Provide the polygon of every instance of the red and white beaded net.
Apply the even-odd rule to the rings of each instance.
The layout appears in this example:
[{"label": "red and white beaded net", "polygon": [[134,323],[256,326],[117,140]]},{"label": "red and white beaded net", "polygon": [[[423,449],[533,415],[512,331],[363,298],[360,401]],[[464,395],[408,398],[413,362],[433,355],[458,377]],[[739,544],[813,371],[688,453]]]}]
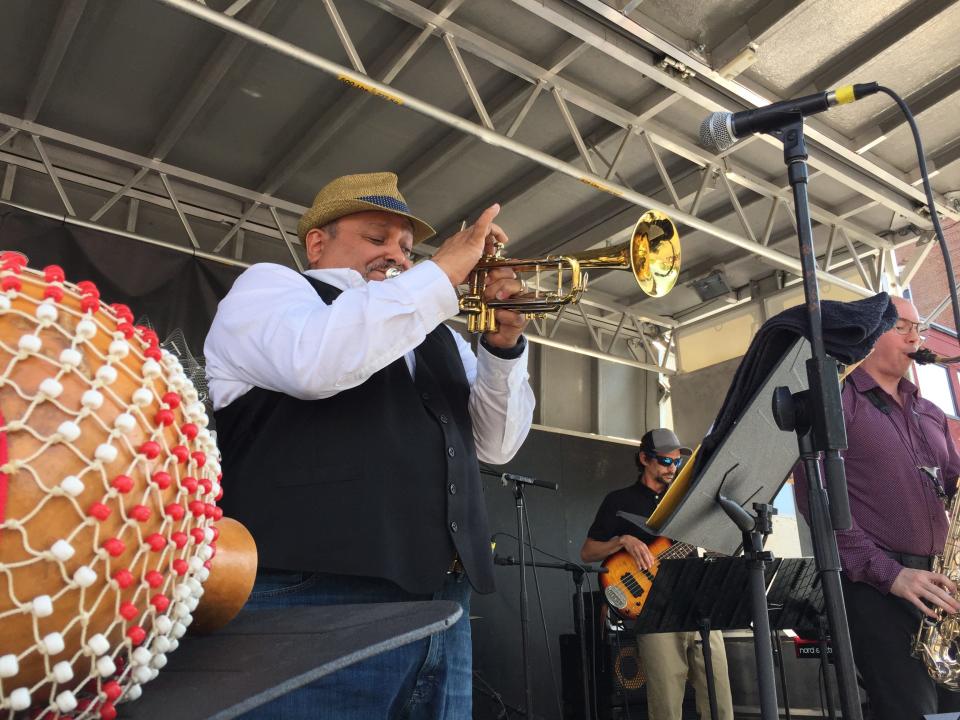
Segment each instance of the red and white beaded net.
[{"label": "red and white beaded net", "polygon": [[20,253],[0,252],[0,637],[0,718],[115,718],[117,702],[139,697],[142,685],[155,678],[191,622],[209,572],[218,533],[212,523],[222,517],[219,457],[207,425],[205,409],[175,356],[160,348],[155,332],[132,326],[133,313],[123,305],[104,306],[93,283],[68,284],[60,267],[31,270]]}]

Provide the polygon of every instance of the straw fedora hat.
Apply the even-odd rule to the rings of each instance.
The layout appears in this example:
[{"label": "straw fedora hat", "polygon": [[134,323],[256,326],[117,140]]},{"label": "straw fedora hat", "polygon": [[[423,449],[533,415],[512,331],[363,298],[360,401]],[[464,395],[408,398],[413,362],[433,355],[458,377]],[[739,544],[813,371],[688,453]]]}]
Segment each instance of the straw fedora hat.
[{"label": "straw fedora hat", "polygon": [[312,206],[302,216],[298,225],[298,237],[304,244],[306,235],[311,229],[321,227],[339,218],[355,213],[374,210],[394,213],[408,218],[413,226],[414,243],[418,243],[434,235],[435,231],[430,225],[412,214],[397,186],[397,175],[389,172],[344,175],[330,182],[317,193]]}]

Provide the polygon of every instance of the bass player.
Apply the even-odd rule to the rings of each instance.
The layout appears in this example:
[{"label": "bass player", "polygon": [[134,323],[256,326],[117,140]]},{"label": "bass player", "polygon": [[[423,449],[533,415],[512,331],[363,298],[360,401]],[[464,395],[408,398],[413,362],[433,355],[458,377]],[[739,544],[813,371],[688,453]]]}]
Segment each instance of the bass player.
[{"label": "bass player", "polygon": [[[666,428],[656,428],[644,434],[636,460],[640,474],[638,481],[632,485],[609,493],[602,502],[581,549],[581,559],[585,562],[598,562],[623,549],[630,554],[642,571],[656,564],[656,559],[649,546],[657,538],[643,532],[631,522],[617,515],[618,510],[648,518],[676,475],[683,458],[691,454],[690,449],[682,446],[674,432]],[[647,679],[648,716],[650,720],[680,720],[686,681],[689,677],[695,688],[698,713],[701,718],[711,718],[703,656],[700,636],[695,632],[642,634],[637,636],[638,649]],[[718,630],[709,634],[719,716],[714,720],[734,720],[723,636]]]}]

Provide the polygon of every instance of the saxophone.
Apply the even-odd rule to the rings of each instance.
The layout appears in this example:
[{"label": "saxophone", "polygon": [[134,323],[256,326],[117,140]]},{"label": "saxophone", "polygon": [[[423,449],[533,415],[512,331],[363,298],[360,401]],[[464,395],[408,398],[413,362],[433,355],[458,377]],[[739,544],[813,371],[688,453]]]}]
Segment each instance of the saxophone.
[{"label": "saxophone", "polygon": [[[949,614],[937,607],[935,619],[925,616],[922,620],[913,644],[913,654],[923,662],[934,681],[950,690],[960,690],[960,614]],[[950,508],[948,533],[943,553],[935,558],[933,571],[945,575],[956,583],[960,583],[960,503],[955,495]]]},{"label": "saxophone", "polygon": [[[949,614],[936,607],[936,618],[923,617],[913,645],[913,655],[923,662],[934,681],[950,690],[960,690],[960,614]],[[960,502],[955,494],[950,508],[948,533],[943,553],[935,559],[933,571],[945,575],[956,584],[960,579]],[[960,356],[946,357],[938,355],[926,348],[921,348],[909,355],[918,364],[938,363],[947,364],[960,361]]]}]

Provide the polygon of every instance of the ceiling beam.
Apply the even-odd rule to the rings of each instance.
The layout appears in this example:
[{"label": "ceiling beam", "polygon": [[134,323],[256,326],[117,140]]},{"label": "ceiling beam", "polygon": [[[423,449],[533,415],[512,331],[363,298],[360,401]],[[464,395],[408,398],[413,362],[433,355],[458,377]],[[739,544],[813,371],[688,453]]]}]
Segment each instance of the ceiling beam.
[{"label": "ceiling beam", "polygon": [[[368,0],[372,4],[381,7],[403,19],[452,34],[462,47],[471,49],[481,57],[530,82],[540,81],[545,87],[560,90],[564,97],[588,111],[622,127],[637,131],[644,130],[654,144],[702,165],[719,164],[723,157],[712,155],[673,131],[651,120],[640,121],[646,110],[666,102],[662,91],[675,91],[677,88],[662,88],[645,103],[637,104],[630,110],[615,106],[599,96],[504,48],[500,48],[487,39],[460,26],[446,18],[437,18],[429,11],[407,0]],[[786,192],[751,173],[744,167],[737,167],[730,179],[761,194]],[[849,222],[844,228],[864,242],[875,245],[883,245],[882,241]],[[899,201],[895,206],[899,212],[919,223],[928,221],[911,206]],[[840,218],[830,217],[830,212],[813,203],[811,210],[814,219],[823,222],[846,222]],[[475,207],[486,207],[480,204],[457,215],[456,224]],[[874,194],[878,201],[890,202],[890,195]],[[563,162],[572,162],[578,155],[562,155]],[[439,235],[443,237],[459,228],[445,228]],[[856,188],[870,195],[872,189],[862,185]],[[503,201],[503,195],[499,195],[490,201]],[[656,68],[657,73],[663,74],[662,69]],[[684,93],[673,92],[676,97]],[[659,82],[659,78],[650,76]]]},{"label": "ceiling beam", "polygon": [[[444,124],[477,136],[493,147],[527,158],[596,189],[624,199],[640,207],[670,212],[673,208],[626,187],[589,173],[574,165],[560,161],[550,155],[506,137],[407,93],[381,83],[353,70],[272,35],[257,30],[215,11],[187,0],[157,0],[164,4],[230,32],[241,35],[262,46],[290,57],[301,63],[356,86],[378,96],[406,106],[410,110]],[[687,224],[731,245],[752,250],[780,268],[796,273],[801,272],[801,263],[795,258],[750,241],[741,235],[703,221],[691,214],[677,210],[672,213],[674,221]],[[862,288],[839,277],[818,270],[816,276],[861,294]]]},{"label": "ceiling beam", "polygon": [[[670,44],[632,20],[621,15],[599,0],[542,0],[509,0],[514,4],[567,32],[588,42],[612,58],[646,75],[660,84],[677,92],[706,111],[734,111],[762,106],[781,98],[765,96],[735,81],[723,78],[696,55]],[[924,202],[923,192],[912,186],[903,173],[874,155],[857,153],[850,141],[815,118],[809,118],[806,123],[810,167],[821,170],[840,182],[874,199],[920,224],[929,222],[914,210],[914,204]],[[649,53],[637,43],[627,44],[608,31],[611,24],[636,38],[645,45],[656,48],[680,61],[697,73],[697,77],[684,81],[672,76],[648,57]],[[935,200],[950,218],[960,220],[960,213],[936,193]],[[594,20],[569,4],[582,5],[602,17],[606,24]],[[761,141],[780,147],[779,140],[762,134]],[[731,102],[730,97],[738,98],[740,103]],[[814,148],[814,143],[828,152]]]},{"label": "ceiling beam", "polygon": [[792,21],[799,15],[806,0],[770,0],[752,11],[746,23],[731,32],[713,48],[708,51],[712,67],[723,75],[728,76],[723,70],[741,53],[749,50],[752,44],[762,45]]},{"label": "ceiling beam", "polygon": [[[373,97],[365,93],[358,93],[348,87],[340,95],[314,122],[312,126],[291,145],[265,174],[259,186],[261,192],[272,193],[277,191],[305,165],[333,140],[341,129],[349,124]],[[401,32],[378,56],[372,64],[371,75],[386,85],[390,85],[432,34],[436,27],[424,27],[420,32],[412,29]],[[453,14],[465,0],[447,0],[436,13],[437,17],[446,18]]]},{"label": "ceiling beam", "polygon": [[[459,223],[470,214],[491,204],[497,202],[504,206],[514,202],[522,202],[524,197],[535,195],[542,185],[556,176],[550,168],[538,165],[516,175],[511,179],[501,184],[496,191],[477,201],[472,201],[471,206],[459,209],[453,216],[455,220],[447,222],[437,236],[443,238],[459,229]],[[595,130],[587,132],[584,140],[588,146],[596,148],[627,132],[622,128],[599,121]],[[579,150],[572,141],[564,139],[558,146],[546,150],[550,155],[566,162],[574,162],[579,156]],[[663,101],[657,89],[650,94],[643,97],[633,106],[638,109],[649,108]],[[673,165],[674,170],[680,170],[677,166]],[[514,246],[519,249],[521,244]]]},{"label": "ceiling beam", "polygon": [[44,55],[37,73],[35,82],[27,99],[23,115],[24,119],[31,121],[36,120],[59,70],[64,57],[86,6],[86,0],[67,0],[62,5],[50,37],[46,42]]},{"label": "ceiling beam", "polygon": [[[681,330],[689,327],[700,321],[735,307],[742,307],[749,303],[758,302],[776,297],[784,293],[794,291],[799,286],[801,279],[795,278],[786,282],[783,287],[773,292],[756,297],[753,296],[751,285],[749,284],[732,290],[733,300],[721,298],[711,300],[677,314],[676,318]],[[853,265],[862,258],[868,260],[875,257],[875,251],[869,250],[858,252],[856,258],[845,249],[838,250],[835,254],[839,259],[832,263],[831,267],[838,269]],[[751,284],[756,285],[762,282],[763,278],[759,278]],[[897,250],[910,241],[897,245]],[[822,261],[822,256],[818,258],[818,263]]]},{"label": "ceiling beam", "polygon": [[942,170],[953,163],[960,159],[960,137],[957,137],[933,151],[928,153],[928,169],[931,173],[935,170]]},{"label": "ceiling beam", "polygon": [[160,172],[217,193],[236,199],[272,206],[299,216],[306,208],[301,205],[261,193],[154,159],[130,152],[12,116],[0,113],[0,124],[53,141],[57,144],[91,155],[113,159],[129,166],[142,167],[155,172]]},{"label": "ceiling beam", "polygon": [[[545,72],[537,79],[538,83],[531,87],[529,83],[515,80],[505,87],[488,102],[494,125],[502,127],[510,116],[514,115],[514,121],[510,128],[508,137],[515,133],[522,118],[515,112],[522,101],[527,101],[521,111],[530,109],[526,106],[533,101],[545,84],[581,55],[590,46],[575,38],[569,38],[555,49],[544,66]],[[453,159],[462,155],[468,147],[476,142],[475,137],[450,129],[440,140],[431,140],[428,151],[421,153],[417,159],[399,172],[405,191],[409,192],[438,169],[445,166]]]},{"label": "ceiling beam", "polygon": [[[184,94],[158,134],[149,155],[163,161],[183,135],[220,84],[227,73],[235,64],[241,52],[249,44],[244,38],[233,35],[226,35],[220,41],[217,47],[207,60],[189,88]],[[244,18],[244,22],[252,27],[260,27],[278,0],[260,0]]]},{"label": "ceiling beam", "polygon": [[[192,123],[221,82],[230,68],[234,66],[240,53],[248,44],[244,38],[234,35],[225,35],[209,57],[189,88],[182,96],[175,109],[169,116],[154,140],[149,156],[160,161],[164,160]],[[141,166],[118,190],[91,215],[90,220],[95,223],[123,197],[127,196],[132,187],[139,185],[149,170]],[[276,4],[276,0],[262,0],[244,20],[253,27],[259,27]]]},{"label": "ceiling beam", "polygon": [[908,3],[898,12],[888,17],[878,26],[856,41],[849,45],[840,53],[825,63],[826,70],[806,76],[795,84],[796,89],[811,87],[811,92],[828,90],[853,74],[889,47],[901,41],[951,7],[958,0],[924,0]]},{"label": "ceiling beam", "polygon": [[[429,138],[422,152],[418,153],[416,159],[398,171],[405,193],[409,194],[436,171],[449,166],[452,161],[463,155],[469,147],[477,142],[476,138],[456,130],[448,130],[439,138]],[[495,127],[504,125],[516,112],[529,91],[530,85],[512,77],[487,103],[489,113]]]},{"label": "ceiling beam", "polygon": [[[915,118],[960,90],[960,65],[947,72],[915,91],[904,99]],[[885,140],[894,132],[908,123],[899,106],[893,105],[882,112],[871,121],[870,128],[856,138],[854,142],[855,146],[864,150],[872,148]]]}]

